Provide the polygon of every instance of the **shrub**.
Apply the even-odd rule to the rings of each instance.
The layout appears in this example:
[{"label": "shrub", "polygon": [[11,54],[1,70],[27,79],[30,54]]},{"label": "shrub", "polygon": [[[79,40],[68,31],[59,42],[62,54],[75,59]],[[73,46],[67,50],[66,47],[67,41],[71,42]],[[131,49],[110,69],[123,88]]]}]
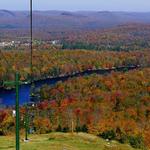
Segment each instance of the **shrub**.
[{"label": "shrub", "polygon": [[44,118],[38,117],[40,118],[35,118],[33,122],[33,123],[36,133],[41,133],[39,134],[48,133],[51,131],[51,124],[49,119],[45,118]]},{"label": "shrub", "polygon": [[105,139],[109,139],[110,140],[115,139],[116,136],[114,131],[112,130],[108,131],[106,131],[101,134],[100,136]]},{"label": "shrub", "polygon": [[58,125],[57,130],[56,128],[56,132],[62,132],[62,128],[61,125]]},{"label": "shrub", "polygon": [[88,130],[87,126],[88,125],[84,124],[81,129],[82,132],[86,132],[87,134]]},{"label": "shrub", "polygon": [[144,146],[144,141],[142,137],[140,136],[129,136],[128,138],[130,145],[134,148],[143,148]]},{"label": "shrub", "polygon": [[64,127],[62,130],[62,132],[67,133],[65,132],[69,132],[69,127]]},{"label": "shrub", "polygon": [[144,137],[144,142],[147,147],[150,148],[150,130],[149,128],[147,132],[145,132]]},{"label": "shrub", "polygon": [[5,111],[0,111],[0,135],[6,135],[13,131],[14,131],[15,123],[14,124],[14,119],[10,114],[9,112]]},{"label": "shrub", "polygon": [[76,127],[76,132],[81,132],[81,127],[79,126]]},{"label": "shrub", "polygon": [[119,142],[123,144],[123,143],[127,143],[128,142],[128,138],[127,135],[123,134],[122,134],[120,138],[121,139],[118,139]]}]

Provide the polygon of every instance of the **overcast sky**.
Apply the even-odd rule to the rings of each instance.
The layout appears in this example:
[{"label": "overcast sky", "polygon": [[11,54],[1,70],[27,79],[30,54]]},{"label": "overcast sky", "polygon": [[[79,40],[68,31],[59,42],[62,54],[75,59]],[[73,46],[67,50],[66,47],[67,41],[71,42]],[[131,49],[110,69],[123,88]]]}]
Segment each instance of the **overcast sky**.
[{"label": "overcast sky", "polygon": [[[35,10],[68,10],[70,11],[85,10],[106,11],[104,10],[111,11],[136,11],[150,12],[150,0],[33,0],[33,5]],[[29,6],[29,0],[0,0],[0,9],[15,10],[28,10]]]}]

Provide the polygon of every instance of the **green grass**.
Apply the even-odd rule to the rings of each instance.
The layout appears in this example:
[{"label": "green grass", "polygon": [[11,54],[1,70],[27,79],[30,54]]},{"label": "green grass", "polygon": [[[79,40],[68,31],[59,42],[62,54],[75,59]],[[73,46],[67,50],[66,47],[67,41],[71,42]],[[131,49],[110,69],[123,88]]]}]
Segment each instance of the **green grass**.
[{"label": "green grass", "polygon": [[[83,133],[77,133],[79,134],[73,133],[75,134],[67,133],[50,133],[52,134],[40,135],[30,135],[30,141],[25,143],[26,142],[21,141],[21,150],[135,150],[128,145],[124,144],[120,144],[114,141],[113,141],[109,143],[102,139],[92,135]],[[15,150],[15,142],[14,137],[7,136],[5,137],[0,137],[0,150]]]}]

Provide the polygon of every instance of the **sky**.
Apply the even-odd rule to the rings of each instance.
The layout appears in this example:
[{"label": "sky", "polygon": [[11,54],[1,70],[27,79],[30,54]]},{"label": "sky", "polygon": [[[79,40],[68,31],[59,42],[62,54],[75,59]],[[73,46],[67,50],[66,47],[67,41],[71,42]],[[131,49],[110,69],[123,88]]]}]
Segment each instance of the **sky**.
[{"label": "sky", "polygon": [[[33,6],[34,10],[59,10],[76,11],[83,10],[102,11],[126,11],[146,12],[150,12],[150,0],[33,0]],[[15,10],[28,10],[29,6],[29,0],[0,0],[0,9]]]}]

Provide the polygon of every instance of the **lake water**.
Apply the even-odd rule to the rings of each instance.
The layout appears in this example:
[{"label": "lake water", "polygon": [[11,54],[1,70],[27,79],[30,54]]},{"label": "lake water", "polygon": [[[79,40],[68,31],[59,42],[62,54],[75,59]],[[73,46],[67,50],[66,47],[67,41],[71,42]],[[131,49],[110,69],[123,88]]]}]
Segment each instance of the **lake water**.
[{"label": "lake water", "polygon": [[[49,85],[53,85],[57,83],[59,81],[64,81],[68,79],[69,78],[80,76],[90,75],[95,73],[98,74],[107,74],[111,72],[112,71],[124,71],[125,69],[130,70],[138,68],[134,66],[131,67],[122,67],[114,69],[108,69],[102,70],[104,69],[94,70],[89,70],[81,73],[77,73],[73,75],[69,76],[61,77],[50,79],[41,80],[37,81],[34,82],[35,88],[39,88],[43,85],[45,84]],[[15,89],[12,90],[0,89],[0,100],[1,106],[14,106],[15,104]],[[25,84],[27,85],[20,85],[19,92],[20,101],[20,105],[22,105],[30,101],[30,91],[31,85],[29,84]]]}]

